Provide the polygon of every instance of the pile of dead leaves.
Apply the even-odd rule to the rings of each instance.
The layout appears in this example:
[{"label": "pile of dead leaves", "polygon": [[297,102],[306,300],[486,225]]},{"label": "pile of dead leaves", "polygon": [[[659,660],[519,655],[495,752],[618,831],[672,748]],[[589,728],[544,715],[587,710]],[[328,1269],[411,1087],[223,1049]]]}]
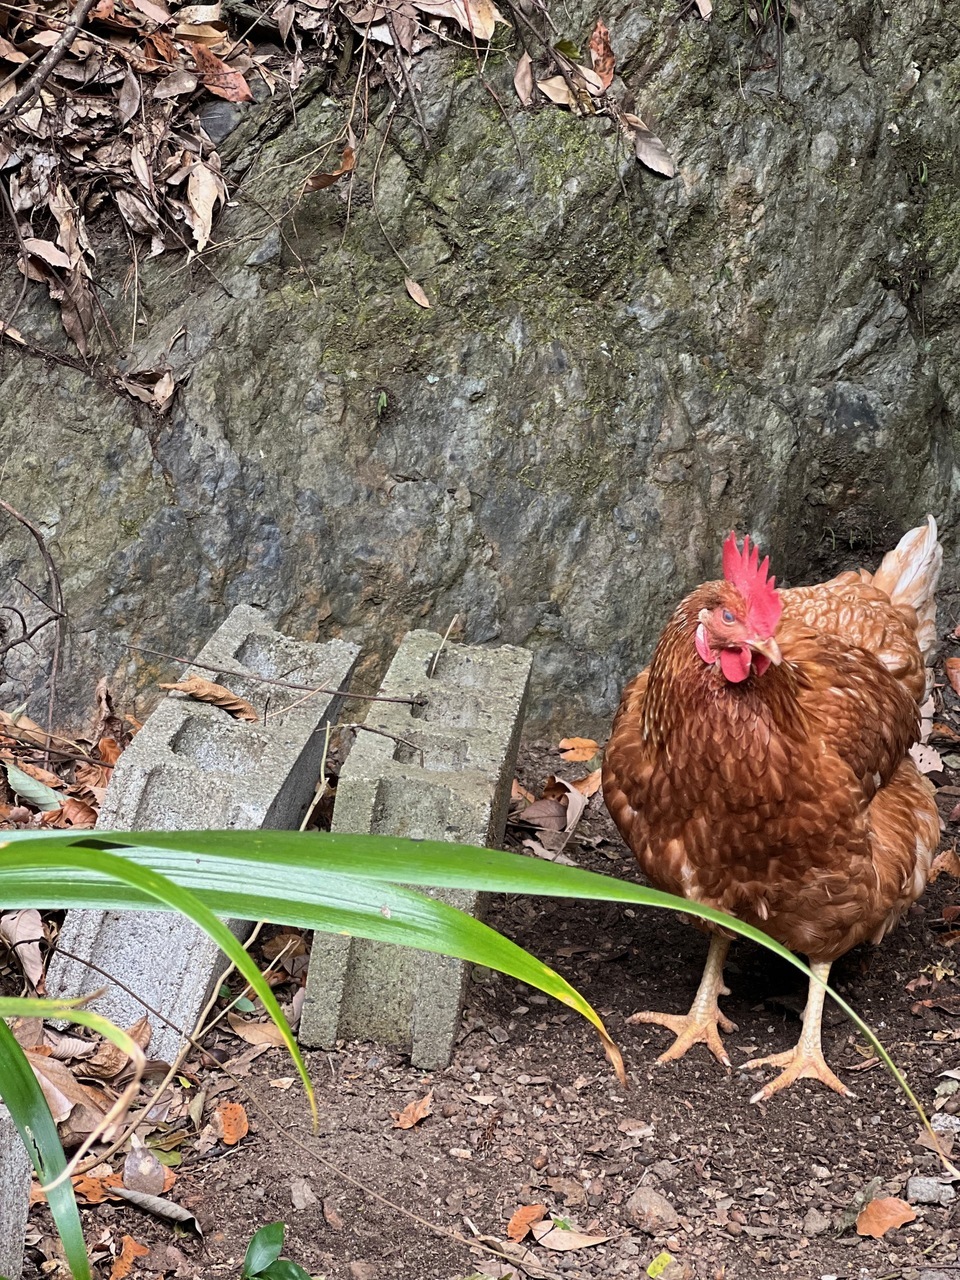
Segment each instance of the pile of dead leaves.
[{"label": "pile of dead leaves", "polygon": [[0,711],[0,828],[93,828],[115,763],[139,726],[139,722],[116,714],[105,679],[96,686],[97,714],[90,737],[73,739],[48,733],[21,711]]},{"label": "pile of dead leaves", "polygon": [[561,758],[568,763],[586,763],[595,766],[585,774],[571,781],[553,774],[548,777],[538,798],[517,781],[513,782],[508,822],[513,834],[521,837],[522,846],[538,857],[568,865],[577,865],[565,852],[587,806],[598,792],[601,784],[600,749],[594,740],[581,738],[563,738],[558,747]]},{"label": "pile of dead leaves", "polygon": [[[347,82],[365,80],[363,97],[386,83],[396,103],[409,97],[429,146],[411,67],[418,54],[445,38],[468,44],[481,66],[481,49],[508,20],[490,0],[226,0],[176,7],[167,0],[97,0],[67,47],[33,84],[69,24],[69,4],[0,1],[0,217],[9,222],[23,280],[43,283],[60,308],[64,328],[80,352],[124,349],[126,339],[114,333],[96,292],[96,237],[120,228],[128,240],[132,267],[124,288],[134,299],[132,334],[136,334],[139,261],[174,247],[198,254],[211,244],[214,222],[229,196],[217,150],[201,121],[200,108],[213,97],[238,105],[297,89],[309,65],[329,68],[330,91],[345,90]],[[506,2],[526,46],[516,68],[515,86],[524,106],[558,104],[580,115],[600,113],[613,117],[645,166],[672,177],[675,163],[660,138],[612,90],[616,67],[608,30],[600,20],[590,38],[586,58],[571,40],[556,39],[543,0],[532,6],[538,24]],[[116,387],[164,413],[176,388],[170,366],[117,374]],[[292,204],[307,191],[321,190],[355,171],[356,145],[353,105],[347,123],[329,149],[344,147],[339,167],[304,175]],[[0,318],[0,337],[24,345],[15,307]],[[708,0],[697,0],[700,15],[709,17]]]}]

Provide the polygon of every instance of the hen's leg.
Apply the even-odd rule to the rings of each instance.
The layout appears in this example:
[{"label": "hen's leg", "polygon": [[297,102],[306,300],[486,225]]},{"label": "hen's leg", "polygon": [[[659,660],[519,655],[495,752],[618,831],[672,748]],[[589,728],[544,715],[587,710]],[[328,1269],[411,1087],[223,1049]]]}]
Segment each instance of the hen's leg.
[{"label": "hen's leg", "polygon": [[744,1064],[744,1069],[751,1069],[764,1065],[784,1067],[782,1073],[758,1091],[750,1100],[754,1103],[768,1099],[802,1077],[817,1079],[840,1094],[852,1097],[852,1093],[838,1078],[826,1064],[821,1047],[821,1020],[826,988],[821,983],[826,983],[830,969],[830,963],[813,963],[810,969],[820,981],[810,980],[800,1039],[794,1049],[778,1054],[751,1060]]},{"label": "hen's leg", "polygon": [[659,1057],[658,1061],[663,1062],[681,1058],[694,1044],[704,1043],[721,1064],[729,1067],[731,1064],[720,1037],[718,1027],[726,1032],[736,1031],[736,1026],[719,1011],[717,996],[730,993],[723,983],[723,968],[731,939],[715,933],[711,937],[709,951],[700,985],[689,1013],[681,1016],[655,1012],[639,1012],[626,1019],[631,1023],[651,1023],[665,1026],[676,1035],[675,1043]]}]

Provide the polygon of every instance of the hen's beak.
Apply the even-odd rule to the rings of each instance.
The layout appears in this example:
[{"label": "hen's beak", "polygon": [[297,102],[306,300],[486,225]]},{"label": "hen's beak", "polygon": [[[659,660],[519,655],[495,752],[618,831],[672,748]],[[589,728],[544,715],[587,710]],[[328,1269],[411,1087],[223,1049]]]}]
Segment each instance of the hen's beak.
[{"label": "hen's beak", "polygon": [[764,656],[774,665],[780,665],[782,661],[782,654],[778,644],[772,636],[766,639],[752,639],[747,642],[750,649]]}]

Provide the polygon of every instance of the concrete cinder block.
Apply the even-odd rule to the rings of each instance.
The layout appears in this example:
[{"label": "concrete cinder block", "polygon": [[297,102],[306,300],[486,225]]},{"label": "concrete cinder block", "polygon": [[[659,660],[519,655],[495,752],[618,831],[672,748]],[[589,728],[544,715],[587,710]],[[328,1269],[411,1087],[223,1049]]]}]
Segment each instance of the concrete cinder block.
[{"label": "concrete cinder block", "polygon": [[[360,732],[339,780],[333,823],[337,832],[373,833],[493,846],[502,840],[525,707],[532,656],[523,649],[444,645],[433,674],[429,673],[442,639],[434,633],[418,631],[407,634],[379,690],[384,696],[425,699],[423,706],[374,702],[365,723],[394,737]],[[459,1025],[465,965],[446,957],[364,940],[317,934],[314,939],[300,1032],[303,1045],[332,1047],[338,1038],[373,1038],[405,1047],[415,1065],[430,1069],[448,1064]],[[480,894],[448,889],[434,895],[466,911],[481,915]]]},{"label": "concrete cinder block", "polygon": [[28,1212],[31,1163],[19,1134],[7,1109],[0,1104],[0,1275],[12,1280],[18,1280],[22,1273],[24,1241]]},{"label": "concrete cinder block", "polygon": [[[156,709],[117,763],[97,824],[104,830],[182,830],[212,828],[297,828],[314,793],[322,758],[325,725],[336,718],[342,699],[327,693],[304,698],[303,691],[258,683],[256,676],[337,690],[344,687],[358,655],[357,646],[339,641],[319,644],[297,642],[274,631],[261,611],[238,605],[197,657],[199,661],[221,669],[220,673],[197,668],[188,671],[225,685],[266,715],[255,723],[233,719],[220,709],[172,692]],[[53,996],[76,996],[109,985],[94,1007],[120,1025],[128,1026],[148,1012],[153,1026],[149,1055],[171,1061],[183,1043],[181,1031],[190,1033],[226,960],[204,933],[184,917],[154,912],[69,911],[59,944],[79,960],[56,953],[47,972],[48,991]],[[88,958],[124,985],[115,984],[85,963]],[[247,936],[247,923],[229,921],[238,936]]]}]

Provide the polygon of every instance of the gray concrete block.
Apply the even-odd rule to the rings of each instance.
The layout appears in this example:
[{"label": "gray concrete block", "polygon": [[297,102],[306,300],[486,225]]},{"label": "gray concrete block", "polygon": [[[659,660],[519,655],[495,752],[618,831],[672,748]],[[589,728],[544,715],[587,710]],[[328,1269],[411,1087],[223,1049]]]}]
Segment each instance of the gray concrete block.
[{"label": "gray concrete block", "polygon": [[18,1280],[22,1273],[24,1241],[28,1212],[31,1163],[19,1134],[8,1111],[0,1103],[0,1275],[10,1280]]},{"label": "gray concrete block", "polygon": [[[339,780],[333,823],[334,831],[383,834],[492,846],[502,841],[524,712],[532,656],[522,649],[444,645],[433,675],[428,674],[441,640],[437,634],[421,631],[408,633],[385,676],[380,691],[384,696],[425,699],[424,706],[373,703],[365,723],[394,737],[360,732]],[[303,1045],[332,1047],[338,1038],[373,1038],[408,1049],[415,1065],[433,1069],[448,1063],[459,1026],[465,965],[447,957],[336,935],[315,935],[300,1030]],[[448,889],[435,895],[473,914],[482,914],[481,895]]]},{"label": "gray concrete block", "polygon": [[[198,661],[222,668],[221,674],[193,667],[183,675],[195,673],[225,685],[267,716],[254,724],[234,719],[222,710],[173,692],[162,701],[118,761],[103,805],[98,827],[115,830],[183,830],[209,828],[297,828],[314,793],[322,758],[325,725],[336,718],[342,699],[323,693],[304,698],[304,692],[258,682],[253,675],[339,690],[344,687],[359,653],[356,646],[339,641],[319,644],[297,642],[274,631],[261,611],[238,605],[197,657]],[[59,943],[80,961],[56,953],[47,976],[51,996],[76,996],[109,985],[95,1008],[122,1026],[129,1026],[152,1008],[174,1026],[153,1015],[149,1056],[172,1061],[210,995],[211,986],[226,963],[218,948],[195,925],[181,917],[153,912],[71,911],[66,918]],[[250,930],[246,922],[227,922],[241,938]],[[116,984],[88,966],[91,960],[117,979]]]}]

